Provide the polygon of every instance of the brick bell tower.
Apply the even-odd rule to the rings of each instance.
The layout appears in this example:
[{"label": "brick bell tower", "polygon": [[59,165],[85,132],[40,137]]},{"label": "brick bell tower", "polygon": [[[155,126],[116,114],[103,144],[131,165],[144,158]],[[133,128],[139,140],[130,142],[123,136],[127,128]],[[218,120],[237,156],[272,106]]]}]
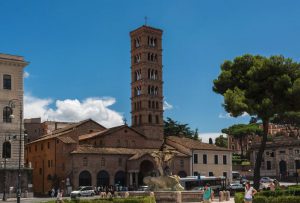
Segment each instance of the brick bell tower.
[{"label": "brick bell tower", "polygon": [[132,127],[143,134],[149,139],[156,140],[163,140],[163,96],[162,63],[162,30],[154,28],[144,25],[131,32],[130,31],[131,43],[131,111]]}]

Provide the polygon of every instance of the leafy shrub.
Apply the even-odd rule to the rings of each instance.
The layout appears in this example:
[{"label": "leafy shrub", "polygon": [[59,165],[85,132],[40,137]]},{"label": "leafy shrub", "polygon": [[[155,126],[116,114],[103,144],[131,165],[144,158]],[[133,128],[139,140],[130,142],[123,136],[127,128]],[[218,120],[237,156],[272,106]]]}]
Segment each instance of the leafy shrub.
[{"label": "leafy shrub", "polygon": [[299,203],[300,201],[300,197],[296,196],[280,196],[278,197],[272,198],[272,200],[267,203]]},{"label": "leafy shrub", "polygon": [[234,199],[235,203],[243,203],[244,201],[244,193],[235,193]]},{"label": "leafy shrub", "polygon": [[268,198],[264,196],[255,196],[254,200],[253,198],[253,203],[269,203]]}]

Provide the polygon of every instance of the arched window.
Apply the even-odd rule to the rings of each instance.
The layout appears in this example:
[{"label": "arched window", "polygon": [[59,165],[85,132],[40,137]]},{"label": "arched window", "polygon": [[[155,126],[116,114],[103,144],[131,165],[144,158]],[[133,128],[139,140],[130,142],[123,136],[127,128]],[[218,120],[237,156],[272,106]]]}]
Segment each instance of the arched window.
[{"label": "arched window", "polygon": [[155,87],[154,94],[154,95],[158,95],[158,87]]},{"label": "arched window", "polygon": [[3,122],[7,123],[11,123],[12,121],[11,117],[9,116],[11,116],[13,112],[11,107],[6,106],[5,108],[4,106],[3,113]]},{"label": "arched window", "polygon": [[137,125],[137,116],[134,116],[134,124]]},{"label": "arched window", "polygon": [[139,124],[142,124],[142,115],[139,115]]},{"label": "arched window", "polygon": [[11,143],[9,141],[5,141],[3,144],[2,151],[2,158],[11,158]]},{"label": "arched window", "polygon": [[154,116],[156,117],[156,124],[159,124],[159,116],[158,115]]},{"label": "arched window", "polygon": [[97,177],[97,186],[109,186],[109,175],[107,171],[101,170],[103,171],[98,172]]},{"label": "arched window", "polygon": [[156,109],[160,108],[159,107],[159,105],[157,101],[156,103]]},{"label": "arched window", "polygon": [[151,101],[149,99],[148,104],[148,108],[151,108]]},{"label": "arched window", "polygon": [[152,123],[152,115],[150,113],[148,116],[148,122],[151,123]]},{"label": "arched window", "polygon": [[156,102],[152,101],[152,108],[155,109],[155,103]]}]

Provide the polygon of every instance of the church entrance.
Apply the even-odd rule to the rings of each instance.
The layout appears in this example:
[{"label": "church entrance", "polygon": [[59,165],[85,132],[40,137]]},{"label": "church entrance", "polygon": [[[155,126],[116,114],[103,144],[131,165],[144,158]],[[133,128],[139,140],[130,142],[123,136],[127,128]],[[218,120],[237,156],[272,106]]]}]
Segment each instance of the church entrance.
[{"label": "church entrance", "polygon": [[118,171],[115,175],[115,185],[124,186],[126,185],[126,175],[124,171]]},{"label": "church entrance", "polygon": [[90,186],[92,185],[91,180],[91,174],[87,171],[82,171],[79,176],[79,186]]},{"label": "church entrance", "polygon": [[282,160],[279,162],[279,165],[280,173],[282,176],[286,176],[287,172],[287,168],[286,161]]},{"label": "church entrance", "polygon": [[109,186],[109,175],[107,171],[103,170],[99,172],[98,171],[97,178],[97,187],[102,186]]},{"label": "church entrance", "polygon": [[145,160],[141,162],[140,166],[140,170],[138,176],[138,185],[144,185],[143,180],[143,178],[149,176],[153,176],[155,172],[154,170],[154,166],[152,162],[148,160]]}]

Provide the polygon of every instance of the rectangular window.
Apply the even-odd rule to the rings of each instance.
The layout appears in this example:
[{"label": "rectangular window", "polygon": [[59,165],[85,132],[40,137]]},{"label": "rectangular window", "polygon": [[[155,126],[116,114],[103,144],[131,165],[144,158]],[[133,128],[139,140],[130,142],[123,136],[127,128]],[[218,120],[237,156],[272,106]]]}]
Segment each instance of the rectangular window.
[{"label": "rectangular window", "polygon": [[209,172],[209,176],[214,176],[213,172]]},{"label": "rectangular window", "polygon": [[203,164],[207,164],[207,155],[205,154],[203,154]]},{"label": "rectangular window", "polygon": [[52,167],[51,166],[51,162],[52,161],[48,160],[48,168]]},{"label": "rectangular window", "polygon": [[218,155],[215,155],[214,158],[214,163],[217,164],[218,164]]},{"label": "rectangular window", "polygon": [[9,75],[5,74],[4,76],[3,74],[3,89],[11,90],[11,75]]},{"label": "rectangular window", "polygon": [[184,160],[182,158],[180,161],[180,167],[183,168],[184,166]]},{"label": "rectangular window", "polygon": [[198,154],[194,154],[194,164],[198,164]]},{"label": "rectangular window", "polygon": [[271,161],[267,161],[267,170],[271,170]]},{"label": "rectangular window", "polygon": [[223,176],[226,177],[227,177],[227,172],[223,172]]},{"label": "rectangular window", "polygon": [[223,155],[223,164],[226,165],[227,163],[227,156],[225,155]]},{"label": "rectangular window", "polygon": [[196,171],[195,170],[193,174],[195,175],[193,176],[198,176],[200,174]]}]

